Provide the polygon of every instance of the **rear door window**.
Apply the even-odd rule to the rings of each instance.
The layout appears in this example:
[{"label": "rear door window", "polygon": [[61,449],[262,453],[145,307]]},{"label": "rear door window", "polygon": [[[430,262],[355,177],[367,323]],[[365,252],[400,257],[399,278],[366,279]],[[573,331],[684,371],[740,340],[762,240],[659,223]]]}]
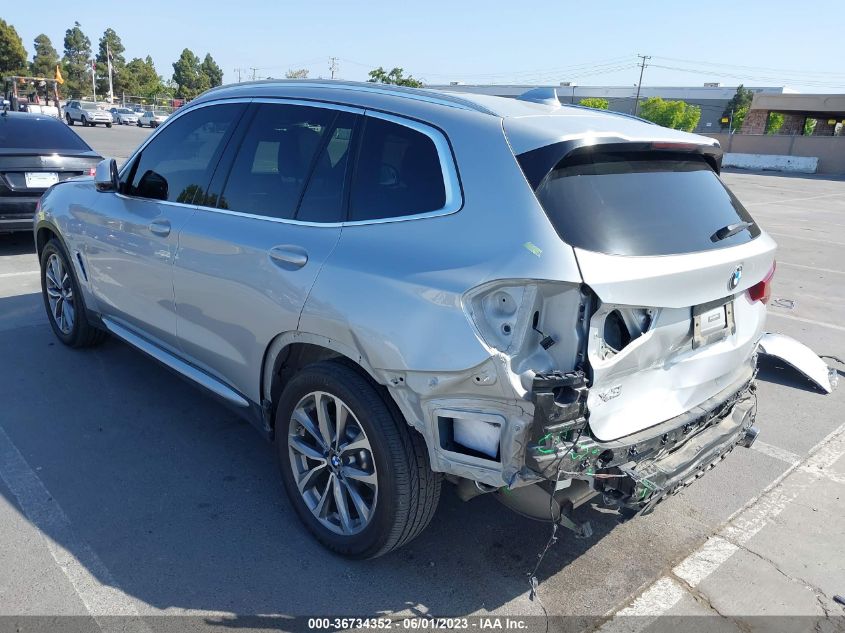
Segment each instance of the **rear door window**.
[{"label": "rear door window", "polygon": [[[702,157],[690,154],[640,153],[592,153],[561,161],[540,184],[535,193],[560,237],[571,246],[601,253],[634,256],[654,256],[704,251],[746,243],[761,233],[747,211]],[[750,226],[718,240],[716,233],[723,229],[744,222]]]},{"label": "rear door window", "polygon": [[349,159],[352,152],[352,140],[355,123],[359,116],[346,112],[340,112],[333,127],[326,138],[322,149],[317,159],[303,196],[296,216],[296,220],[325,223],[339,222],[345,219],[345,209]]},{"label": "rear door window", "polygon": [[433,141],[428,135],[404,125],[374,117],[367,116],[365,123],[352,186],[349,219],[353,221],[370,220],[413,215],[441,210],[446,204],[446,190],[438,151]]},{"label": "rear door window", "polygon": [[130,171],[125,191],[128,195],[145,198],[190,204],[204,191],[225,145],[226,140],[241,116],[245,106],[237,102],[196,108],[182,115],[171,122],[158,133],[142,151]]},{"label": "rear door window", "polygon": [[261,104],[247,130],[233,163],[218,206],[235,211],[275,218],[290,219],[294,216],[316,156],[337,115],[336,111],[323,108],[283,104]]}]

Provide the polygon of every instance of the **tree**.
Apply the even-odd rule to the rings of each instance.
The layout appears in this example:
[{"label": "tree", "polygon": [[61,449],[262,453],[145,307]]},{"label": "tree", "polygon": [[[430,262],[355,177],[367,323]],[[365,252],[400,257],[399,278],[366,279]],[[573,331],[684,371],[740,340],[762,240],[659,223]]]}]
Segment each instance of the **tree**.
[{"label": "tree", "polygon": [[26,74],[27,70],[27,54],[22,41],[15,28],[4,20],[0,18],[0,75],[9,74]]},{"label": "tree", "polygon": [[119,96],[125,89],[123,73],[126,63],[123,54],[125,50],[120,38],[113,29],[107,28],[100,39],[98,51],[96,58],[98,74],[98,93],[107,94],[109,85],[107,52],[111,52],[113,73],[113,87],[115,97]]},{"label": "tree", "polygon": [[205,76],[207,85],[205,89],[216,87],[222,85],[223,81],[223,71],[214,60],[209,53],[207,53],[201,65],[200,70],[201,74]]},{"label": "tree", "polygon": [[124,90],[127,95],[151,98],[163,94],[167,94],[171,91],[165,86],[163,81],[156,71],[152,58],[148,55],[145,60],[136,57],[126,64],[123,72]]},{"label": "tree", "polygon": [[56,67],[59,62],[59,55],[48,36],[44,34],[39,34],[34,41],[34,51],[33,60],[31,64],[31,74],[35,76],[54,78]]},{"label": "tree", "polygon": [[765,133],[771,135],[778,134],[784,123],[785,118],[782,113],[770,112],[767,118],[766,129]]},{"label": "tree", "polygon": [[609,102],[607,99],[599,98],[584,98],[579,101],[579,105],[595,109],[606,110],[609,108]]},{"label": "tree", "polygon": [[700,121],[701,113],[700,107],[691,105],[683,101],[666,101],[659,97],[651,97],[641,104],[638,116],[662,126],[685,131],[693,131]]},{"label": "tree", "polygon": [[176,96],[180,98],[189,99],[193,98],[199,94],[207,88],[207,77],[200,72],[200,60],[190,49],[186,48],[182,52],[179,59],[173,65],[173,82],[177,85]]},{"label": "tree", "polygon": [[304,79],[308,78],[309,73],[309,69],[289,69],[285,74],[285,78],[290,79]]},{"label": "tree", "polygon": [[82,32],[80,22],[75,22],[73,28],[67,30],[64,39],[63,73],[65,82],[64,87],[69,95],[78,97],[89,93],[91,83],[89,79],[91,53],[91,44],[89,38]]},{"label": "tree", "polygon": [[369,72],[369,77],[368,82],[375,83],[379,83],[413,87],[424,87],[423,81],[416,79],[409,75],[405,78],[403,68],[395,67],[389,72],[385,71],[383,67],[379,67]]},{"label": "tree", "polygon": [[730,131],[735,132],[739,130],[746,115],[750,108],[754,94],[752,90],[744,88],[742,84],[738,86],[735,94],[727,104],[722,114],[722,118],[727,118],[731,127]]},{"label": "tree", "polygon": [[809,117],[805,119],[803,127],[802,134],[806,136],[810,136],[813,135],[817,124],[817,119]]}]

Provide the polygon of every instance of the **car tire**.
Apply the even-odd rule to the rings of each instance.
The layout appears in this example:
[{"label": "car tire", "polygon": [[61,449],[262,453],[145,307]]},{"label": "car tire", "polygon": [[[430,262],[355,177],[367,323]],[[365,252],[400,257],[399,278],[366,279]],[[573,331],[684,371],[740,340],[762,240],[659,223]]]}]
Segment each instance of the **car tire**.
[{"label": "car tire", "polygon": [[81,123],[83,126],[84,127],[88,127],[89,125],[89,124],[85,116],[83,115],[81,118]]},{"label": "car tire", "polygon": [[[433,516],[439,500],[442,476],[430,469],[427,450],[423,437],[410,427],[385,391],[350,363],[333,360],[307,366],[291,379],[281,394],[275,416],[275,440],[281,477],[288,496],[301,521],[317,540],[330,550],[349,558],[362,559],[378,557],[406,544],[422,532]],[[326,442],[326,433],[320,433],[316,413],[318,397],[327,403],[325,429],[334,439]],[[336,422],[338,412],[346,407],[345,432],[338,436]],[[311,451],[322,451],[326,458],[314,458],[319,452],[308,453],[308,444]],[[311,420],[311,431],[306,431],[305,420]],[[342,497],[345,513],[341,509],[337,495]],[[362,476],[373,481],[365,483]]]},{"label": "car tire", "polygon": [[66,114],[66,119],[67,123],[69,126],[73,126],[74,125],[74,121],[73,120],[69,114]]},{"label": "car tire", "polygon": [[[103,342],[108,336],[106,332],[96,327],[88,320],[84,301],[76,275],[62,244],[55,237],[45,245],[40,256],[42,296],[50,325],[58,339],[67,346],[77,348],[93,346]],[[69,312],[67,306],[73,308]]]},{"label": "car tire", "polygon": [[112,123],[107,123],[104,125],[108,128],[111,128],[112,127]]}]

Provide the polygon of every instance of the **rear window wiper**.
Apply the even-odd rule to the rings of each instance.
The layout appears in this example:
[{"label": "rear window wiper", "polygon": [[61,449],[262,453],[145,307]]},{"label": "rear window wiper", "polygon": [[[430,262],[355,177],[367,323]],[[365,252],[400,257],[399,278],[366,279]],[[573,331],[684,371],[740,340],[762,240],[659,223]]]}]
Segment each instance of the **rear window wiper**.
[{"label": "rear window wiper", "polygon": [[730,224],[717,230],[714,234],[710,236],[710,240],[714,243],[728,238],[736,234],[753,226],[753,222],[742,221],[734,224]]}]

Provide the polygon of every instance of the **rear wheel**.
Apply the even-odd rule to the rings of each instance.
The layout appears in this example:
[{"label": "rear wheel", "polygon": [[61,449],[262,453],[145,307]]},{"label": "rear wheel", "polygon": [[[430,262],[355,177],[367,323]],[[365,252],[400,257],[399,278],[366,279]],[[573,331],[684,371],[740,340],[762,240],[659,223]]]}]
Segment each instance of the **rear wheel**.
[{"label": "rear wheel", "polygon": [[90,323],[87,318],[85,306],[75,274],[62,245],[57,239],[51,239],[41,252],[41,280],[43,300],[50,324],[56,336],[66,345],[73,347],[84,347],[99,344],[106,338],[107,334]]},{"label": "rear wheel", "polygon": [[388,553],[415,538],[430,522],[439,500],[441,477],[430,469],[425,444],[421,436],[410,428],[397,410],[368,378],[343,362],[325,361],[304,368],[289,382],[280,399],[276,414],[275,436],[281,474],[286,491],[298,515],[310,532],[326,547],[342,555],[354,558],[373,558]]}]

